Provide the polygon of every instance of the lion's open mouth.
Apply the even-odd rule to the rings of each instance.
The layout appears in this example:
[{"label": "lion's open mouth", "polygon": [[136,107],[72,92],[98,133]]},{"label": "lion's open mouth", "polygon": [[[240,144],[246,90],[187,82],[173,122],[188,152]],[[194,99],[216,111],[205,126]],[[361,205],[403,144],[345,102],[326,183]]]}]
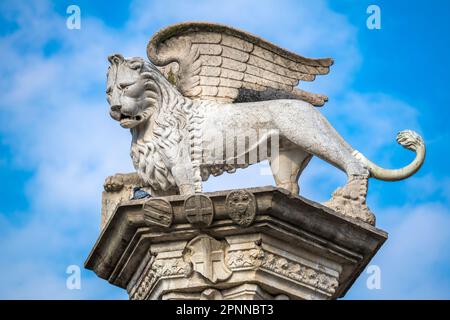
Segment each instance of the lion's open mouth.
[{"label": "lion's open mouth", "polygon": [[127,120],[133,120],[138,121],[142,120],[142,116],[139,115],[135,116],[131,117],[133,116],[126,115],[121,113],[120,116],[120,120],[118,121]]},{"label": "lion's open mouth", "polygon": [[141,115],[131,116],[120,113],[120,119],[119,121],[121,126],[127,128],[131,128],[137,125],[142,121],[143,117]]}]

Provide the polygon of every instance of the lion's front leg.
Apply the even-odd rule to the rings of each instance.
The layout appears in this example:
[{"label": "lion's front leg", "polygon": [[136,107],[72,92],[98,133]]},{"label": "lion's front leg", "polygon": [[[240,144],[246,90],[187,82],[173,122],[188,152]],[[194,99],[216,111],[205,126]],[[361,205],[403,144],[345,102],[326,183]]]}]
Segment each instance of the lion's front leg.
[{"label": "lion's front leg", "polygon": [[196,192],[195,188],[194,177],[194,169],[189,158],[189,162],[181,161],[173,166],[172,170],[172,174],[178,187],[179,191],[181,195],[187,195],[192,194]]},{"label": "lion's front leg", "polygon": [[176,157],[174,157],[175,161],[172,162],[171,172],[175,180],[177,186],[181,195],[193,194],[196,192],[201,192],[201,184],[199,191],[198,185],[196,188],[195,170],[188,149],[183,145],[179,151]]}]

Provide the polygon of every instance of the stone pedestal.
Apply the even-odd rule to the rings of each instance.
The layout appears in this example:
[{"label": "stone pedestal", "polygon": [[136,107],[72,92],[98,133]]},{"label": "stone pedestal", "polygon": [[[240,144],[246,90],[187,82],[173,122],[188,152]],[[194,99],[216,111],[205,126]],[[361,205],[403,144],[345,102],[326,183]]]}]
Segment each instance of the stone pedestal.
[{"label": "stone pedestal", "polygon": [[335,299],[343,296],[387,238],[387,233],[364,223],[344,216],[319,204],[274,187],[255,188],[215,192],[191,196],[171,196],[121,202],[109,218],[85,264],[86,268],[92,270],[100,277],[119,287],[126,289],[131,299],[305,299]]}]

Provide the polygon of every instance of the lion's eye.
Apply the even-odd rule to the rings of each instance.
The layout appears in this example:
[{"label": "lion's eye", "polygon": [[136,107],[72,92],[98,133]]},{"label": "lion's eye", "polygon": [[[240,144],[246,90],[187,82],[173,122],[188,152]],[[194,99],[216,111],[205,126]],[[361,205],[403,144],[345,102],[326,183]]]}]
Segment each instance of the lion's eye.
[{"label": "lion's eye", "polygon": [[135,83],[133,82],[128,82],[124,83],[121,83],[117,86],[122,90],[124,90],[133,84]]}]

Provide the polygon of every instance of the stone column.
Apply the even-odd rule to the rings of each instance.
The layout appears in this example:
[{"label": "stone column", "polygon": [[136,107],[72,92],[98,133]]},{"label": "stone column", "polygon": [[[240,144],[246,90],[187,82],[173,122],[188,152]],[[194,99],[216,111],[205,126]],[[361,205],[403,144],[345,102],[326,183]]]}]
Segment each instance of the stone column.
[{"label": "stone column", "polygon": [[336,299],[344,295],[387,238],[387,233],[366,223],[346,217],[322,205],[275,187],[263,187],[198,194],[190,196],[170,196],[120,202],[107,219],[100,235],[84,266],[114,285],[126,289],[131,299],[308,299]]}]

